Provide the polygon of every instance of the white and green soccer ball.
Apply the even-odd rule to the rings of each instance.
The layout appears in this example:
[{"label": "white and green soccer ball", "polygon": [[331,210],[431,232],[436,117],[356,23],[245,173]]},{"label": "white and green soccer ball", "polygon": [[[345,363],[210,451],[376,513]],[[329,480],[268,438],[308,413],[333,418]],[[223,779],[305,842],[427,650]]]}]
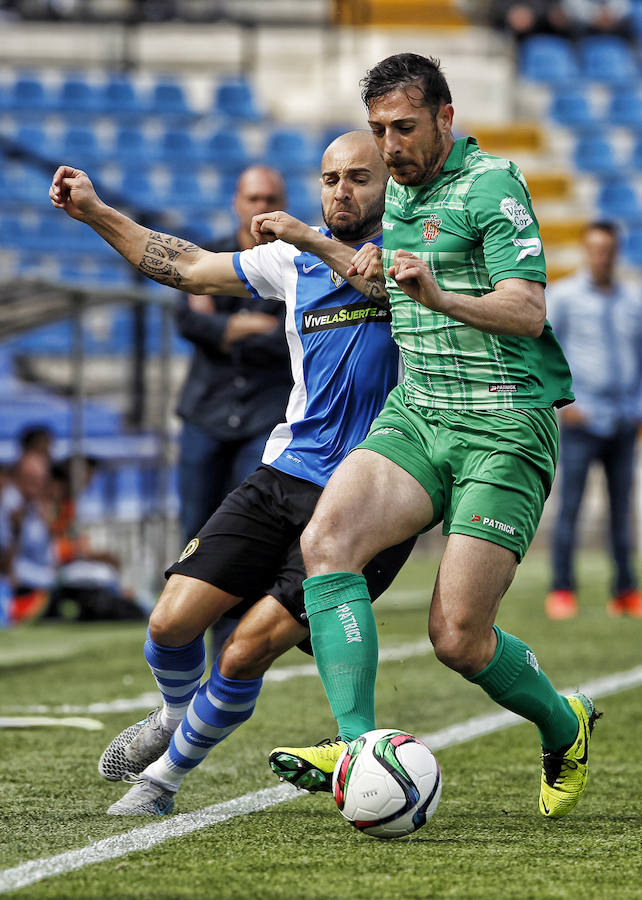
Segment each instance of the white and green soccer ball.
[{"label": "white and green soccer ball", "polygon": [[365,834],[384,839],[399,837],[413,833],[435,814],[441,796],[442,780],[437,759],[428,747],[414,736],[402,731],[387,729],[377,729],[365,733],[348,744],[335,766],[332,782],[332,792],[341,814],[354,826]]}]

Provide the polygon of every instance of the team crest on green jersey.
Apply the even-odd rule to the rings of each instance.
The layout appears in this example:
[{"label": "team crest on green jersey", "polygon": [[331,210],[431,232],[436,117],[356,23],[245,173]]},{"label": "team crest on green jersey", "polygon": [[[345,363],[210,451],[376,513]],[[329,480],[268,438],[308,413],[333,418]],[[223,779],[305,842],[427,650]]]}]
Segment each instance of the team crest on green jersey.
[{"label": "team crest on green jersey", "polygon": [[433,243],[439,237],[442,220],[440,219],[433,213],[428,218],[423,220],[422,227],[422,240],[426,243]]}]

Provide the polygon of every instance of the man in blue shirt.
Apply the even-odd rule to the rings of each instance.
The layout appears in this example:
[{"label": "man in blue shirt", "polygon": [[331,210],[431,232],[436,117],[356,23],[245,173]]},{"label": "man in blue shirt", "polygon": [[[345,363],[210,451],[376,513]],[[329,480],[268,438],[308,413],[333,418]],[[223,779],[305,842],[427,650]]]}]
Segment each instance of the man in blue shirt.
[{"label": "man in blue shirt", "polygon": [[554,620],[574,617],[578,610],[574,564],[576,525],[589,467],[594,461],[604,466],[609,497],[610,543],[614,565],[613,596],[606,609],[612,614],[642,617],[642,595],[637,588],[631,561],[631,504],[634,474],[634,455],[640,416],[640,392],[642,385],[642,297],[639,290],[617,278],[615,271],[618,248],[618,234],[615,226],[607,222],[594,222],[587,227],[584,239],[587,268],[553,285],[547,292],[548,317],[570,365],[576,402],[560,412],[561,436],[560,461],[561,482],[559,507],[552,542],[553,584],[546,601],[546,614]]},{"label": "man in blue shirt", "polygon": [[[54,206],[89,225],[148,277],[191,293],[274,299],[285,303],[285,326],[294,384],[283,423],[276,426],[266,444],[261,467],[230,494],[168,570],[169,580],[150,618],[145,655],[163,697],[163,707],[116,737],[102,755],[98,769],[107,780],[121,780],[130,773],[141,776],[127,794],[108,809],[113,815],[154,815],[171,813],[175,794],[183,779],[212,748],[252,714],[266,669],[281,653],[309,639],[301,585],[305,574],[298,540],[333,469],[364,436],[398,378],[398,352],[390,334],[390,315],[383,286],[360,275],[346,275],[355,251],[367,242],[381,246],[381,220],[387,171],[369,132],[351,132],[335,140],[323,154],[320,199],[327,228],[313,229],[280,212],[256,219],[256,239],[274,241],[239,253],[210,253],[183,240],[146,229],[99,200],[86,173],[63,165],[55,173],[50,194]],[[241,601],[250,607],[226,643],[207,680],[200,684],[205,668],[203,631]],[[389,585],[415,544],[413,538],[376,556],[364,570],[374,599]],[[373,245],[372,268],[379,270],[379,254]]]}]

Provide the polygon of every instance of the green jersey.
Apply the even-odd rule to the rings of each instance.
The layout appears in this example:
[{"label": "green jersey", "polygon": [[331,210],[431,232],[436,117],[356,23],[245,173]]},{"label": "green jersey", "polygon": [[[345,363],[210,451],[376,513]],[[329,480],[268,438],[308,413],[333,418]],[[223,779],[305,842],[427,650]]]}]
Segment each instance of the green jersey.
[{"label": "green jersey", "polygon": [[[478,297],[493,290],[495,283],[511,277],[546,283],[545,261],[537,223],[524,177],[515,163],[481,152],[474,138],[457,139],[439,175],[423,186],[404,186],[388,180],[383,225],[383,264],[390,267],[397,249],[408,250],[427,262],[439,286],[445,291]],[[405,365],[404,388],[408,404],[420,408],[476,409],[543,408],[572,401],[570,369],[548,322],[539,338],[489,334],[428,309],[407,296],[388,276],[387,287],[390,296],[393,336],[401,350]]]}]

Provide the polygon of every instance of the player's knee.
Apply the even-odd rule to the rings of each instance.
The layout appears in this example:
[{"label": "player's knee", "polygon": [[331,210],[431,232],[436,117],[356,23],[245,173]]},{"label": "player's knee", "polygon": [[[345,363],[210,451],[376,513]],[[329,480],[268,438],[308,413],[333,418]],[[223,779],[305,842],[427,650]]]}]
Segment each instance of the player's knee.
[{"label": "player's knee", "polygon": [[323,520],[317,520],[313,518],[301,535],[300,544],[307,574],[316,574],[334,570],[341,565],[345,566],[346,564],[343,558],[347,549],[346,542],[340,540],[338,531],[328,527]]},{"label": "player's knee", "polygon": [[485,663],[480,663],[481,658],[476,632],[464,623],[442,623],[438,625],[431,624],[430,637],[436,657],[446,666],[463,675],[469,677],[477,673]]},{"label": "player's knee", "polygon": [[183,646],[193,640],[193,636],[187,632],[185,624],[177,614],[169,607],[159,603],[152,612],[149,621],[149,632],[152,639],[157,645],[168,647],[178,647]]},{"label": "player's knee", "polygon": [[225,644],[218,660],[219,671],[224,677],[237,680],[244,680],[261,677],[267,669],[272,661],[265,640],[256,637],[240,638],[232,635]]}]

